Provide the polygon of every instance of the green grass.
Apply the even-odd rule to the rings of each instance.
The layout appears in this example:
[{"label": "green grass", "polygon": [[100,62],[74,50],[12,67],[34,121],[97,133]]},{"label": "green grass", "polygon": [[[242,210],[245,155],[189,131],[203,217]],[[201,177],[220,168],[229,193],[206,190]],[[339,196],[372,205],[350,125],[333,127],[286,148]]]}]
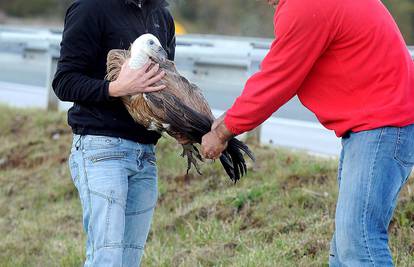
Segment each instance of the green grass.
[{"label": "green grass", "polygon": [[[202,165],[203,177],[195,174],[185,175],[185,161],[178,156],[179,147],[170,140],[164,138],[158,146],[160,185],[160,197],[142,266],[326,266],[330,239],[333,231],[333,219],[337,192],[336,187],[336,161],[317,158],[302,154],[266,147],[253,147],[258,159],[256,165],[250,164],[250,174],[239,183],[235,185],[227,179],[218,163]],[[84,256],[83,250],[85,239],[81,224],[81,210],[77,193],[68,174],[67,160],[71,139],[70,129],[66,126],[65,115],[61,113],[49,113],[39,110],[21,110],[0,106],[0,267],[13,266],[81,266]],[[397,266],[414,266],[414,196],[410,189],[414,186],[412,178],[410,184],[403,190],[397,211],[390,227],[391,237],[390,243]]]}]

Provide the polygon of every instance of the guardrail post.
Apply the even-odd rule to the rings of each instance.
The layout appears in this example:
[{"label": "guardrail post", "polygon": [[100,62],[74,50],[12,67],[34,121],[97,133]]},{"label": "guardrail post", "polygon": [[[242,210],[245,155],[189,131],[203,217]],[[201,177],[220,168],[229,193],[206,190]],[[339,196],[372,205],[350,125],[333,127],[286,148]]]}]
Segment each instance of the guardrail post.
[{"label": "guardrail post", "polygon": [[[260,145],[261,143],[261,126],[260,126],[246,134],[246,142],[247,142]],[[259,58],[252,56],[252,55],[254,48],[252,48],[252,51],[249,56],[250,56],[250,64],[247,73],[249,77],[256,73],[260,68],[261,61]]]},{"label": "guardrail post", "polygon": [[49,48],[48,55],[48,63],[46,81],[46,88],[48,92],[47,106],[47,110],[53,111],[57,111],[59,108],[59,100],[56,95],[53,89],[52,84],[57,67],[58,57]]}]

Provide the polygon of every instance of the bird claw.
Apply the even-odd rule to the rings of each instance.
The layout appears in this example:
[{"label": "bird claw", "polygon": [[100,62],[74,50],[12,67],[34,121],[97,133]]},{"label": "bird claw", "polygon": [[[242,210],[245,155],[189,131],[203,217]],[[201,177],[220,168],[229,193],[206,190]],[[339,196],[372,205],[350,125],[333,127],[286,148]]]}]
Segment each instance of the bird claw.
[{"label": "bird claw", "polygon": [[182,145],[183,147],[183,151],[181,155],[183,157],[187,157],[187,174],[188,174],[192,166],[193,165],[199,175],[202,175],[199,164],[197,160],[197,159],[201,161],[202,162],[204,162],[203,158],[202,158],[200,153],[198,149],[192,144],[185,144],[187,145]]}]

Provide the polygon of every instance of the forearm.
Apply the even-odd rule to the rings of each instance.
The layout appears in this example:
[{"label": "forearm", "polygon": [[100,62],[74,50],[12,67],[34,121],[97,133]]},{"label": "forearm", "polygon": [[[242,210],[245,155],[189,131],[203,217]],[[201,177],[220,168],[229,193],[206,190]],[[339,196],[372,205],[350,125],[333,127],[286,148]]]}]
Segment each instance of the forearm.
[{"label": "forearm", "polygon": [[256,128],[293,97],[301,87],[314,65],[327,48],[332,39],[330,26],[322,13],[323,9],[316,5],[307,5],[306,8],[294,1],[286,1],[278,9],[275,16],[275,39],[268,54],[262,62],[260,71],[249,79],[241,95],[227,112],[225,123],[229,130],[235,134],[239,134]]},{"label": "forearm", "polygon": [[53,83],[53,87],[55,92],[59,99],[63,101],[78,102],[104,102],[111,101],[111,97],[109,91],[109,82],[105,80],[94,79],[78,73],[57,73],[56,77]]},{"label": "forearm", "polygon": [[228,141],[235,136],[227,127],[224,121],[221,121],[217,126],[217,127],[212,130],[212,134],[213,132],[217,137],[217,138],[223,142],[223,143]]}]

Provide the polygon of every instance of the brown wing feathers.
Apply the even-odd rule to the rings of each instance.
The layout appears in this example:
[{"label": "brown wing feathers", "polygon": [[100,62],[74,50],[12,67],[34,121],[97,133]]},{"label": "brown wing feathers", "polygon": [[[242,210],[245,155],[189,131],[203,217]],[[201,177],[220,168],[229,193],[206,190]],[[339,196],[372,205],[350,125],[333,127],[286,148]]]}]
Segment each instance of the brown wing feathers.
[{"label": "brown wing feathers", "polygon": [[[165,123],[169,123],[171,131],[181,133],[191,140],[197,143],[200,143],[203,136],[210,131],[213,121],[212,119],[205,115],[200,113],[185,105],[178,98],[171,94],[165,92],[162,99],[159,97],[159,93],[152,94],[148,94],[147,98],[153,105],[166,110],[166,114]],[[231,179],[236,182],[244,175],[247,173],[247,167],[243,155],[241,151],[245,152],[254,162],[255,157],[248,147],[243,143],[235,138],[233,138],[229,141],[227,149],[223,153],[220,160],[225,170]]]},{"label": "brown wing feathers", "polygon": [[[144,94],[135,94],[137,95],[131,96],[122,97],[122,100],[126,107],[128,111],[135,121],[148,128],[152,125],[156,130],[161,131],[162,129],[162,124],[153,113],[149,107],[143,95]],[[118,77],[122,67],[125,62],[130,56],[130,51],[126,50],[120,50],[116,49],[109,52],[107,58],[107,72],[106,79],[110,81],[115,81]]]},{"label": "brown wing feathers", "polygon": [[114,81],[117,79],[121,69],[124,63],[130,56],[130,52],[127,50],[114,49],[116,50],[112,50],[108,53],[107,60],[107,72],[106,79],[110,81]]}]

